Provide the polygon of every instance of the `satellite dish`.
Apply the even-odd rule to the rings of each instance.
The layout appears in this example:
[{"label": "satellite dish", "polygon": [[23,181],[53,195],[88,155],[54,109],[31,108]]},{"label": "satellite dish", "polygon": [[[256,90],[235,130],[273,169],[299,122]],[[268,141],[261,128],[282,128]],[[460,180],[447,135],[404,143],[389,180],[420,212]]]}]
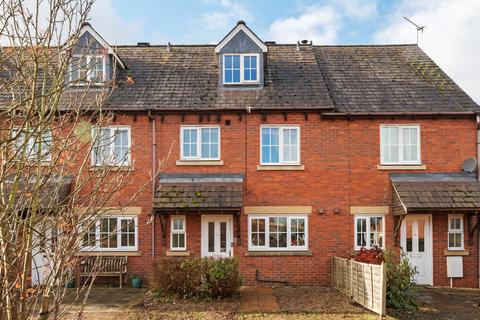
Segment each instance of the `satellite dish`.
[{"label": "satellite dish", "polygon": [[477,160],[474,158],[469,158],[465,160],[463,164],[463,171],[470,173],[474,172],[476,170],[477,166]]}]

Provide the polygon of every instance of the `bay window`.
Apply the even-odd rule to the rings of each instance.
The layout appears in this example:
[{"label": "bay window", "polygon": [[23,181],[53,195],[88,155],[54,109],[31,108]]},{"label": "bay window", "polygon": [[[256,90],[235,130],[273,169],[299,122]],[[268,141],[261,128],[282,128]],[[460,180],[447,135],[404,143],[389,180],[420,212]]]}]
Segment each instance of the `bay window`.
[{"label": "bay window", "polygon": [[249,223],[248,227],[249,237],[249,250],[264,250],[277,251],[286,250],[308,250],[308,221],[307,216],[266,215],[258,216],[254,215],[249,217]]}]

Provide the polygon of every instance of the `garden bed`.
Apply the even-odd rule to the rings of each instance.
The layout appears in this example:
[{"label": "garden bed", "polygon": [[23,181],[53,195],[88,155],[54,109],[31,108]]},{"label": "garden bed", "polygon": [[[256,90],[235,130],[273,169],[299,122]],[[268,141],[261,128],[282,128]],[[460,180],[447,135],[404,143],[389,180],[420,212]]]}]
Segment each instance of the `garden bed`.
[{"label": "garden bed", "polygon": [[143,302],[135,306],[130,315],[130,320],[151,319],[203,319],[207,320],[214,319],[234,319],[239,306],[239,300],[237,296],[229,299],[213,300],[178,299],[159,297],[150,292],[147,293]]},{"label": "garden bed", "polygon": [[278,287],[273,290],[282,312],[291,313],[310,313],[333,314],[347,314],[351,315],[372,314],[372,313],[354,302],[341,293],[329,287],[319,287],[310,286],[306,287]]}]

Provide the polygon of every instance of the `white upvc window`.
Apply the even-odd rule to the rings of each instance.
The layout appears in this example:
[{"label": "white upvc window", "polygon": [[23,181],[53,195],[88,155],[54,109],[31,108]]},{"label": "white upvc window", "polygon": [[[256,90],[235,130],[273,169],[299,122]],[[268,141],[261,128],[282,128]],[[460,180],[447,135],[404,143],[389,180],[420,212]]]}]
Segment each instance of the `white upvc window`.
[{"label": "white upvc window", "polygon": [[138,220],[136,216],[104,216],[94,223],[84,232],[81,251],[138,251]]},{"label": "white upvc window", "polygon": [[181,160],[220,160],[220,126],[181,126]]},{"label": "white upvc window", "polygon": [[260,72],[259,63],[259,54],[223,54],[223,84],[238,84],[259,83]]},{"label": "white upvc window", "polygon": [[23,131],[19,128],[15,128],[12,132],[12,136],[15,140],[15,153],[16,151],[19,157],[23,151],[23,148],[25,148],[25,156],[30,160],[38,160],[42,162],[46,162],[51,161],[52,135],[51,130],[45,130],[42,132],[36,133],[35,130],[31,130],[28,132]]},{"label": "white upvc window", "polygon": [[173,215],[171,216],[170,239],[171,239],[170,243],[170,247],[171,251],[185,251],[187,246],[186,241],[186,217],[184,216]]},{"label": "white upvc window", "polygon": [[355,225],[354,229],[355,235],[354,234],[355,242],[355,250],[358,250],[363,247],[368,248],[375,246],[382,248],[386,247],[385,246],[385,217],[382,215],[355,215]]},{"label": "white upvc window", "polygon": [[261,126],[261,165],[276,165],[283,164],[287,165],[292,164],[300,164],[300,127],[296,126]]},{"label": "white upvc window", "polygon": [[410,165],[421,164],[420,125],[380,125],[380,142],[381,164],[390,165],[401,164]]},{"label": "white upvc window", "polygon": [[99,85],[103,84],[106,80],[106,59],[104,55],[96,55],[94,54],[90,55],[74,55],[70,64],[70,81],[77,85],[86,85],[87,83],[95,85]]},{"label": "white upvc window", "polygon": [[103,165],[112,166],[128,166],[131,162],[131,134],[129,126],[109,126],[107,127],[97,127],[92,129],[93,148],[92,149],[92,166],[99,166]]},{"label": "white upvc window", "polygon": [[248,220],[248,246],[250,251],[281,251],[296,250],[303,251],[308,250],[308,217],[305,215],[293,215],[289,216],[283,215],[249,215]]},{"label": "white upvc window", "polygon": [[464,250],[464,233],[463,214],[450,214],[448,217],[448,250]]}]

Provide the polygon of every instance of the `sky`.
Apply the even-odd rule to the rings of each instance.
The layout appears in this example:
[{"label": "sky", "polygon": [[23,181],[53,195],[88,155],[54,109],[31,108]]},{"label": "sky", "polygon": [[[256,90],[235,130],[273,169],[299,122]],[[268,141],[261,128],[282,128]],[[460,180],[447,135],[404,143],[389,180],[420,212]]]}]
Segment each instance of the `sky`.
[{"label": "sky", "polygon": [[419,25],[425,26],[425,31],[420,34],[419,46],[478,103],[480,103],[480,0],[97,0],[92,10],[90,24],[111,44],[134,44],[138,42],[149,42],[153,44],[164,44],[169,41],[173,44],[217,44],[235,25],[238,20],[244,20],[251,29],[264,41],[275,41],[279,43],[295,43],[301,39],[311,40],[317,45],[352,44],[385,44],[416,43],[417,33],[415,27],[402,18],[406,16]]}]

